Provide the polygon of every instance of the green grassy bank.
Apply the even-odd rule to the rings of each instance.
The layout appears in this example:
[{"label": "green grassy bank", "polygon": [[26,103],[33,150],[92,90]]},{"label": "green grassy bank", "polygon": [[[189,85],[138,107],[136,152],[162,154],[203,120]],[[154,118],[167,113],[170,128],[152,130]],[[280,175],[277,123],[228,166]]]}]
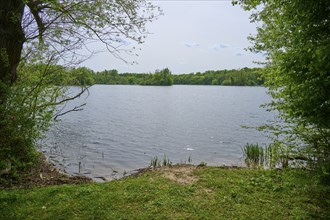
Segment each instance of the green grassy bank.
[{"label": "green grassy bank", "polygon": [[106,183],[96,183],[81,185],[72,185],[50,186],[41,188],[21,189],[0,189],[0,219],[325,219],[329,218],[330,202],[329,186],[322,185],[318,182],[318,178],[308,171],[298,170],[262,170],[207,167],[198,168],[190,166],[182,166],[173,168],[166,168],[156,171],[144,173],[136,177],[131,177]]}]

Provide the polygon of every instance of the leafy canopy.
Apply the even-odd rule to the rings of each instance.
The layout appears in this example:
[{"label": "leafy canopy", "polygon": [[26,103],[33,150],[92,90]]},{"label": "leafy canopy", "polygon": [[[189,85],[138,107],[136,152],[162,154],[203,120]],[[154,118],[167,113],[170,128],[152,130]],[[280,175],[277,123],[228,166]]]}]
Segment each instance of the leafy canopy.
[{"label": "leafy canopy", "polygon": [[[56,106],[79,96],[81,93],[68,98],[63,89],[50,83],[56,79],[70,82],[71,78],[66,78],[63,73],[64,69],[69,66],[74,66],[88,58],[96,52],[90,45],[96,41],[102,42],[107,50],[117,58],[122,59],[121,52],[133,53],[134,45],[143,43],[147,33],[146,24],[157,18],[162,12],[159,8],[144,0],[95,0],[91,1],[83,0],[1,0],[0,5],[0,150],[0,176],[4,168],[11,167],[11,172],[24,168],[33,160],[35,153],[35,145],[46,129],[50,126],[52,119],[56,114]],[[94,82],[88,76],[88,69],[81,68],[72,72],[80,85],[85,86]],[[89,54],[80,54],[81,49],[85,49]],[[80,106],[76,106],[73,111],[80,110]],[[60,62],[61,66],[55,65]]]},{"label": "leafy canopy", "polygon": [[[153,21],[162,13],[161,9],[144,0],[95,0],[91,1],[81,0],[23,0],[25,7],[22,23],[25,32],[26,44],[32,46],[28,51],[40,49],[40,42],[45,47],[61,54],[61,59],[72,62],[72,57],[79,57],[77,50],[84,48],[92,52],[98,52],[89,47],[89,43],[99,41],[103,43],[108,51],[116,57],[121,59],[120,52],[125,51],[132,54],[135,47],[128,49],[122,46],[129,46],[134,42],[141,44],[147,36],[146,23]],[[67,56],[62,56],[64,51]]]},{"label": "leafy canopy", "polygon": [[[312,153],[311,160],[325,165],[325,173],[329,178],[330,164],[330,0],[313,0],[309,1],[301,0],[241,0],[232,2],[240,5],[246,10],[252,10],[251,21],[258,23],[257,34],[249,38],[254,44],[249,50],[264,53],[266,58],[264,73],[273,101],[267,106],[278,111],[280,119],[284,119],[281,124],[266,126],[266,128],[272,130],[275,137],[275,144],[281,148],[285,145],[286,150],[303,149],[306,154]],[[278,138],[283,137],[283,141]]]},{"label": "leafy canopy", "polygon": [[267,1],[261,0],[243,0],[239,3],[247,10],[253,10],[251,20],[261,23],[256,36],[251,36],[250,39],[254,42],[254,46],[250,49],[257,52],[265,52],[267,61],[265,73],[271,92],[276,101],[271,105],[284,114],[321,128],[330,128],[330,18],[330,1],[326,0],[313,1],[297,0],[271,0]]}]

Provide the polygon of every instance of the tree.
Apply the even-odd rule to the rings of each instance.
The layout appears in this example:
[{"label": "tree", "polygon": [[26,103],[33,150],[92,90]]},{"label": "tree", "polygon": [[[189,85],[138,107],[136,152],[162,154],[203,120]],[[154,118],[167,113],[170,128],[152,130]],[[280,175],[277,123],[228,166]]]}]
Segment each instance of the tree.
[{"label": "tree", "polygon": [[38,50],[43,49],[51,50],[58,55],[61,54],[61,60],[72,61],[77,58],[77,50],[87,46],[87,43],[97,40],[104,43],[109,52],[120,59],[120,53],[123,49],[119,46],[127,44],[128,40],[142,43],[146,35],[145,23],[154,20],[157,15],[156,7],[143,0],[96,0],[92,1],[80,0],[3,0],[0,4],[0,80],[1,84],[0,95],[0,100],[3,100],[4,87],[13,84],[17,78],[17,67],[21,60],[22,52],[25,57]]},{"label": "tree", "polygon": [[[55,71],[50,67],[59,62],[65,67],[77,64],[95,53],[88,45],[95,41],[101,41],[107,50],[117,58],[122,59],[120,54],[123,50],[132,55],[133,51],[124,46],[133,43],[142,44],[147,33],[145,26],[147,22],[154,20],[161,13],[160,9],[144,0],[95,0],[91,1],[81,0],[1,0],[0,5],[0,141],[0,160],[21,160],[22,156],[17,158],[18,144],[24,148],[24,142],[30,142],[28,150],[30,150],[30,146],[39,136],[38,128],[48,124],[51,113],[55,110],[55,106],[73,98],[60,95],[59,88],[50,86],[47,82],[54,78]],[[36,64],[43,68],[31,73],[31,68],[26,68],[25,64]],[[84,48],[90,51],[89,55],[79,55],[79,51]],[[47,123],[42,124],[42,119],[46,119]],[[34,132],[36,135],[28,135]],[[0,162],[0,171],[2,166]]]},{"label": "tree", "polygon": [[158,74],[159,75],[159,79],[158,83],[156,80],[156,84],[162,85],[165,86],[169,86],[173,85],[173,81],[171,71],[167,68],[164,69],[160,71],[155,73],[155,78]]},{"label": "tree", "polygon": [[93,85],[94,83],[94,79],[93,77],[94,73],[91,69],[84,67],[80,67],[76,69],[74,68],[72,68],[70,72],[72,76],[75,80],[73,81],[71,85],[78,85],[82,86]]},{"label": "tree", "polygon": [[330,1],[326,0],[311,1],[299,0],[292,0],[288,1],[278,0],[240,0],[239,3],[247,10],[253,11],[251,18],[252,21],[261,22],[261,26],[258,29],[258,33],[250,38],[254,45],[251,50],[258,52],[263,52],[266,56],[266,66],[264,72],[267,84],[274,101],[268,105],[270,108],[275,109],[280,112],[280,117],[292,126],[279,126],[293,144],[297,145],[298,141],[304,141],[299,147],[308,148],[314,152],[318,152],[317,156],[322,162],[330,161],[330,41]]}]

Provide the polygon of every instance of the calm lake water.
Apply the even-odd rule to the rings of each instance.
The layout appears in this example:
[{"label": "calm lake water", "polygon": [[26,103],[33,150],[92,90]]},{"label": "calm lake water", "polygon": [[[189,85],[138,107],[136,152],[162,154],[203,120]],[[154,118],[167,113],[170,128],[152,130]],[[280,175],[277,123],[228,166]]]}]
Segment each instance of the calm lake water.
[{"label": "calm lake water", "polygon": [[[156,156],[162,158],[165,154],[173,163],[186,162],[190,156],[192,163],[197,164],[203,161],[210,165],[242,165],[242,147],[247,143],[267,143],[266,135],[255,130],[242,128],[242,125],[253,126],[260,125],[273,118],[274,113],[270,113],[259,107],[262,104],[270,101],[270,97],[266,94],[266,88],[258,87],[193,86],[180,86],[162,87],[140,86],[104,85],[96,85],[90,88],[89,95],[85,94],[82,98],[68,104],[67,108],[86,102],[85,110],[64,115],[49,131],[43,143],[42,151],[60,168],[71,174],[82,174],[97,179],[101,176],[107,179],[117,178],[129,171],[148,166],[151,159]],[[72,87],[69,92],[79,91],[79,88]]]}]

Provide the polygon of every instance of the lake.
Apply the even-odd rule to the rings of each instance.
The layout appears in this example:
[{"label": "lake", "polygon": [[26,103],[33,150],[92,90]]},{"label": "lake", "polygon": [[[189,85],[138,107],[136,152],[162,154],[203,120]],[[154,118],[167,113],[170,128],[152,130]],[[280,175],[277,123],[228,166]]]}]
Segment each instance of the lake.
[{"label": "lake", "polygon": [[[260,125],[273,118],[274,113],[267,112],[258,106],[271,101],[266,88],[260,87],[199,86],[181,86],[177,85],[168,87],[147,86],[95,85],[89,89],[89,93],[74,101],[67,104],[66,109],[72,108],[80,103],[87,103],[83,111],[75,112],[64,115],[49,131],[42,144],[42,150],[50,160],[56,164],[59,168],[73,175],[81,174],[96,179],[103,177],[109,179],[117,178],[128,172],[140,168],[148,166],[152,158],[156,156],[162,159],[165,154],[173,163],[188,162],[189,157],[195,165],[203,161],[210,165],[243,165],[243,159],[242,147],[247,143],[255,143],[264,144],[268,142],[265,134],[252,129],[243,128],[240,126],[255,126]],[[80,88],[72,87],[68,90],[73,93]]]}]

